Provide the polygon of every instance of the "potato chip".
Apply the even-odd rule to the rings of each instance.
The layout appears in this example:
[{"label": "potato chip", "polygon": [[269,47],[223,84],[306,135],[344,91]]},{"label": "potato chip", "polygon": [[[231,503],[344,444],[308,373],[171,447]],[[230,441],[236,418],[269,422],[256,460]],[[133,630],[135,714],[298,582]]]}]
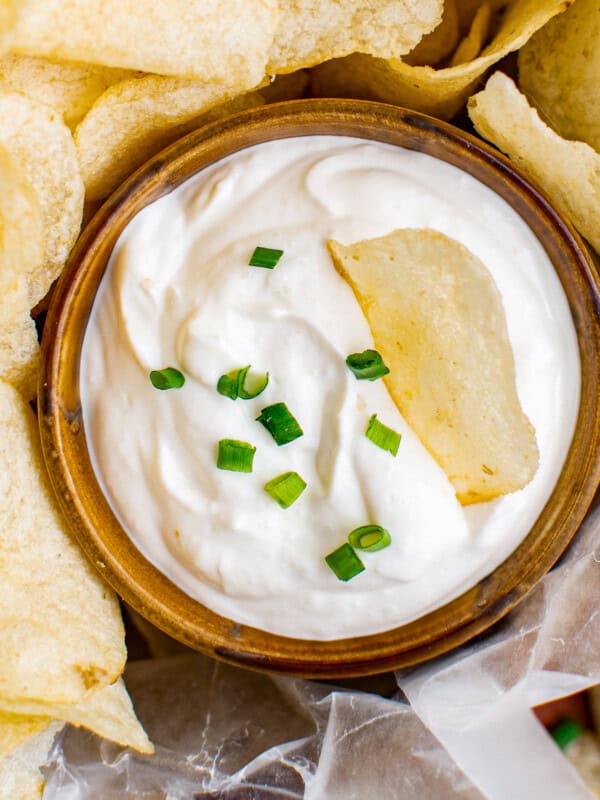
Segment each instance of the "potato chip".
[{"label": "potato chip", "polygon": [[44,781],[40,768],[46,763],[57,734],[62,727],[62,723],[49,723],[45,729],[28,739],[9,755],[0,759],[0,800],[35,800],[42,797]]},{"label": "potato chip", "polygon": [[425,34],[429,33],[440,23],[442,16],[443,0],[421,0],[417,3],[407,0],[280,0],[280,15],[267,69],[271,73],[283,73],[318,64],[326,60],[356,52],[385,57],[400,56],[412,50]]},{"label": "potato chip", "polygon": [[49,718],[45,717],[10,714],[0,710],[0,759],[11,753],[25,741],[48,727],[51,721]]},{"label": "potato chip", "polygon": [[37,103],[48,105],[62,116],[66,124],[72,129],[78,124],[101,94],[113,84],[140,75],[130,70],[113,68],[80,63],[59,63],[40,58],[10,54],[0,59],[0,91],[5,93],[10,92],[18,92],[27,95]]},{"label": "potato chip", "polygon": [[455,51],[450,61],[451,67],[470,62],[478,56],[490,33],[492,20],[492,6],[490,2],[484,2],[477,11],[474,17],[468,33],[458,46]]},{"label": "potato chip", "polygon": [[421,40],[418,45],[403,58],[404,62],[413,66],[420,65],[434,65],[446,58],[455,48],[459,38],[459,24],[456,0],[445,0],[442,19],[439,25]]},{"label": "potato chip", "polygon": [[12,42],[13,35],[21,12],[22,0],[0,0],[0,53],[6,52]]},{"label": "potato chip", "polygon": [[18,53],[69,61],[80,61],[167,75],[200,78],[206,82],[236,84],[239,92],[251,89],[262,80],[278,17],[278,0],[170,0],[141,0],[125,3],[120,0],[27,0],[13,36],[12,49]]},{"label": "potato chip", "polygon": [[41,265],[31,265],[30,284],[30,301],[32,307],[46,294],[51,284],[58,276],[79,232],[83,209],[84,191],[75,148],[71,133],[56,113],[22,94],[14,93],[4,94],[0,93],[0,145],[4,147],[22,170],[26,179],[34,190],[42,210],[44,229],[44,259]]},{"label": "potato chip", "polygon": [[34,193],[17,166],[6,151],[0,149],[0,379],[12,384],[29,399],[35,395],[39,357],[39,347],[36,329],[30,314],[29,273],[42,263],[43,251],[43,232],[41,211]]},{"label": "potato chip", "polygon": [[478,132],[508,155],[519,168],[546,191],[555,203],[600,253],[600,155],[587,144],[563,139],[542,121],[537,111],[531,107],[511,79],[498,71],[488,80],[485,90],[473,96],[468,105],[469,114]]},{"label": "potato chip", "polygon": [[598,89],[600,74],[600,7],[597,0],[578,0],[567,12],[553,20],[538,33],[519,54],[519,82],[521,89],[555,131],[565,138],[586,142],[600,153],[600,95]]},{"label": "potato chip", "polygon": [[[17,704],[29,715],[13,715],[14,719],[20,721],[23,731],[14,728],[9,734],[9,740],[21,735],[29,727],[33,732],[36,725],[48,724],[50,720],[48,716],[41,716],[42,713],[62,722],[68,722],[78,727],[83,727],[106,739],[122,745],[131,747],[143,753],[153,753],[154,749],[137,718],[123,680],[121,679],[115,683],[90,693],[75,704],[50,703],[38,701]],[[3,719],[10,720],[10,710],[13,704],[0,700],[0,727]]]},{"label": "potato chip", "polygon": [[154,76],[119,83],[103,94],[76,130],[75,139],[88,200],[97,200],[106,196],[148,158],[173,141],[208,120],[203,115],[214,110],[213,118],[264,103],[263,98],[254,94],[233,99],[237,93],[233,88],[201,81]]},{"label": "potato chip", "polygon": [[462,35],[466,35],[470,29],[477,12],[483,3],[489,0],[456,0],[459,29]]},{"label": "potato chip", "polygon": [[444,470],[456,490],[458,500],[465,505],[485,501],[522,488],[531,480],[539,464],[535,431],[522,410],[517,395],[514,361],[500,294],[487,268],[464,245],[431,229],[399,229],[383,237],[344,246],[336,242],[327,243],[337,270],[350,284],[371,327],[375,345],[391,372],[384,379],[398,408],[416,434]]},{"label": "potato chip", "polygon": [[410,108],[445,119],[450,119],[458,112],[486,71],[507,54],[518,49],[551,18],[569,6],[571,0],[511,0],[492,40],[477,58],[468,63],[437,70],[427,66],[411,66],[397,59],[386,60],[357,55],[324,64],[314,70],[313,91],[318,95],[375,99]]},{"label": "potato chip", "polygon": [[46,479],[35,418],[29,406],[11,386],[0,382],[0,586],[0,638],[2,645],[0,664],[0,707],[15,713],[31,713],[29,703],[74,703],[83,699],[90,691],[113,683],[121,674],[126,656],[123,627],[118,603],[113,593],[102,581],[67,534]]}]

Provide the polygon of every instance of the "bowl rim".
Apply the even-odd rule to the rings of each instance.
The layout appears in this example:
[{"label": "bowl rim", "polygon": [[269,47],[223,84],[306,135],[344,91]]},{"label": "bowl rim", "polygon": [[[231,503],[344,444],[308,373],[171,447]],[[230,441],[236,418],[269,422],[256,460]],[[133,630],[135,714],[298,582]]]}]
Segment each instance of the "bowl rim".
[{"label": "bowl rim", "polygon": [[[417,112],[370,101],[311,99],[279,103],[249,110],[198,129],[159,153],[134,173],[104,204],[82,232],[54,292],[45,325],[42,346],[42,367],[38,395],[38,415],[43,453],[50,479],[66,521],[90,561],[123,599],[156,626],[190,647],[239,666],[315,678],[354,677],[410,666],[447,652],[484,631],[510,611],[557,561],[579,528],[600,481],[600,286],[594,262],[573,227],[554,209],[548,197],[497,151],[457,127]],[[362,137],[427,153],[467,171],[506,200],[537,236],[553,264],[565,292],[577,333],[581,366],[581,397],[575,432],[564,465],[553,492],[526,538],[496,569],[458,597],[408,623],[378,634],[326,641],[303,640],[272,634],[226,619],[192,599],[148,562],[118,523],[96,479],[87,450],[79,396],[79,360],[88,317],[104,269],[120,231],[144,206],[175,189],[180,183],[221,158],[255,144],[290,137],[326,134]]]}]

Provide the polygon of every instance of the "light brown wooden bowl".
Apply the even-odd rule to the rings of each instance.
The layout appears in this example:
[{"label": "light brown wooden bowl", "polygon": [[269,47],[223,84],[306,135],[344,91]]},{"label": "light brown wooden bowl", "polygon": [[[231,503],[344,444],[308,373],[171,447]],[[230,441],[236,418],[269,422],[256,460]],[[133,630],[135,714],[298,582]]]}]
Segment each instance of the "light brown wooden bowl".
[{"label": "light brown wooden bowl", "polygon": [[[600,343],[598,274],[579,238],[539,190],[533,187],[503,156],[456,128],[420,114],[385,105],[349,100],[308,100],[263,107],[210,125],[184,138],[148,162],[113,195],[86,228],[57,287],[46,324],[43,345],[43,373],[39,393],[39,418],[47,468],[66,518],[88,557],[119,595],[155,625],[191,647],[239,666],[321,678],[367,675],[418,663],[447,651],[483,632],[514,607],[554,564],[577,531],[600,481]],[[326,642],[299,640],[267,633],[219,616],[185,594],[143,557],[120,526],[98,484],[89,457],[80,405],[79,365],[83,336],[99,283],[118,235],[137,212],[216,160],[248,146],[275,139],[318,134],[336,134],[373,139],[421,151],[461,168],[497,192],[518,212],[542,243],[557,272],[569,302],[578,336],[582,374],[581,402],[576,429],[566,463],[550,499],[522,544],[493,572],[455,600],[413,622],[379,634]]]}]

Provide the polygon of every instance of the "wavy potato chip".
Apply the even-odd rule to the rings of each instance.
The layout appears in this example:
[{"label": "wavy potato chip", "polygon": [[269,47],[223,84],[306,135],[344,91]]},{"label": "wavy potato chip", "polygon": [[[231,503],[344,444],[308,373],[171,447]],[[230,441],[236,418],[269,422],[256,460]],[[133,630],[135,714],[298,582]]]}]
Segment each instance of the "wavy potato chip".
[{"label": "wavy potato chip", "polygon": [[68,61],[80,61],[167,75],[202,78],[205,82],[237,83],[240,92],[252,88],[262,80],[278,17],[278,0],[196,0],[192,3],[187,0],[141,0],[125,3],[120,0],[27,0],[13,36],[12,49],[18,53]]},{"label": "wavy potato chip", "polygon": [[563,139],[542,121],[537,111],[529,105],[525,96],[520,93],[513,81],[501,72],[496,72],[488,81],[484,90],[469,99],[468,111],[477,131],[510,157],[518,167],[541,186],[590,243],[600,252],[600,154],[585,143]]},{"label": "wavy potato chip", "polygon": [[34,193],[24,177],[23,172],[5,150],[0,148],[0,379],[11,383],[28,398],[35,396],[39,355],[39,347],[36,329],[29,311],[30,305],[29,274],[40,266],[43,256],[43,231],[41,211]]},{"label": "wavy potato chip", "polygon": [[505,56],[523,46],[532,35],[554,16],[567,8],[572,0],[510,0],[493,38],[477,58],[471,62],[437,70],[427,66],[411,66],[398,59],[385,60],[361,55],[352,55],[345,59],[331,61],[316,68],[313,72],[313,91],[318,95],[374,99],[410,108],[448,120],[459,111],[487,70]]},{"label": "wavy potato chip", "polygon": [[84,191],[72,135],[60,117],[52,110],[19,93],[0,93],[0,145],[6,149],[17,164],[35,193],[42,211],[44,230],[44,259],[40,265],[32,265],[29,276],[30,302],[32,307],[44,297],[53,281],[58,277],[80,230],[83,209]]},{"label": "wavy potato chip", "polygon": [[17,92],[25,94],[38,103],[49,106],[61,115],[68,126],[72,129],[78,124],[101,94],[113,84],[134,77],[138,74],[130,70],[106,67],[81,63],[54,62],[43,58],[9,54],[0,59],[0,92]]},{"label": "wavy potato chip", "polygon": [[479,259],[458,242],[432,229],[399,229],[383,237],[345,246],[335,241],[327,242],[336,269],[350,284],[371,327],[375,345],[391,372],[384,379],[399,411],[448,476],[462,505],[483,502],[524,487],[532,478],[538,466],[538,453],[534,428],[521,409],[517,393],[514,362],[501,297],[490,273]]},{"label": "wavy potato chip", "polygon": [[16,713],[31,714],[30,703],[74,703],[83,699],[91,691],[113,683],[121,674],[126,656],[123,625],[116,597],[88,564],[77,546],[67,533],[46,480],[35,416],[29,406],[9,384],[0,383],[0,586],[0,640],[2,644],[0,663],[0,708]]},{"label": "wavy potato chip", "polygon": [[42,797],[44,781],[40,768],[47,760],[57,734],[62,727],[62,723],[49,723],[44,729],[25,741],[15,750],[10,754],[0,759],[0,800],[35,800]]},{"label": "wavy potato chip", "polygon": [[519,53],[519,83],[521,89],[555,131],[565,138],[586,142],[600,153],[600,5],[597,0],[578,0],[567,12],[544,26]]},{"label": "wavy potato chip", "polygon": [[446,58],[455,48],[459,39],[459,21],[456,0],[445,0],[444,5],[442,19],[435,29],[425,36],[414,49],[404,56],[403,61],[413,66],[420,65],[434,65]]},{"label": "wavy potato chip", "polygon": [[[88,201],[104,198],[146,160],[164,147],[207,121],[265,103],[264,99],[255,93],[238,97],[235,88],[200,81],[165,77],[153,75],[116,84],[101,96],[77,128],[74,136]],[[213,116],[206,117],[207,112],[212,112]]]},{"label": "wavy potato chip", "polygon": [[309,67],[329,59],[357,52],[386,57],[403,55],[413,49],[421,39],[438,25],[442,19],[443,0],[421,0],[417,4],[411,0],[280,0],[280,15],[267,69],[271,73],[291,72],[299,68]]}]

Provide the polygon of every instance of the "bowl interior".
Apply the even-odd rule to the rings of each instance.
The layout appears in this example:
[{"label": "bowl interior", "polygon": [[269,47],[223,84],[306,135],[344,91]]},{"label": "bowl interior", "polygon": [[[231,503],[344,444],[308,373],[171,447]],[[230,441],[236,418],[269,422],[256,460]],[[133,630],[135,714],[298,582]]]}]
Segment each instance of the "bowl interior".
[{"label": "bowl interior", "polygon": [[[38,406],[43,448],[50,476],[66,518],[88,557],[120,595],[150,621],[189,646],[239,665],[319,678],[366,675],[413,664],[443,653],[483,631],[514,607],[556,561],[578,529],[600,480],[599,418],[600,330],[598,323],[600,296],[595,268],[573,229],[559,217],[545,197],[522,177],[502,156],[456,128],[416,113],[374,103],[336,100],[295,101],[257,109],[198,130],[154,158],[109,199],[84,231],[54,294],[43,337],[43,369]],[[144,558],[120,526],[95,477],[83,430],[79,384],[79,364],[84,334],[99,283],[119,234],[139,211],[211,163],[246,147],[275,139],[319,134],[330,134],[373,139],[426,153],[467,171],[506,200],[526,222],[543,245],[559,277],[569,303],[579,342],[582,380],[580,410],[570,450],[553,493],[525,540],[496,570],[458,598],[412,622],[383,633],[333,641],[307,641],[270,634],[221,617],[185,594]]]}]

